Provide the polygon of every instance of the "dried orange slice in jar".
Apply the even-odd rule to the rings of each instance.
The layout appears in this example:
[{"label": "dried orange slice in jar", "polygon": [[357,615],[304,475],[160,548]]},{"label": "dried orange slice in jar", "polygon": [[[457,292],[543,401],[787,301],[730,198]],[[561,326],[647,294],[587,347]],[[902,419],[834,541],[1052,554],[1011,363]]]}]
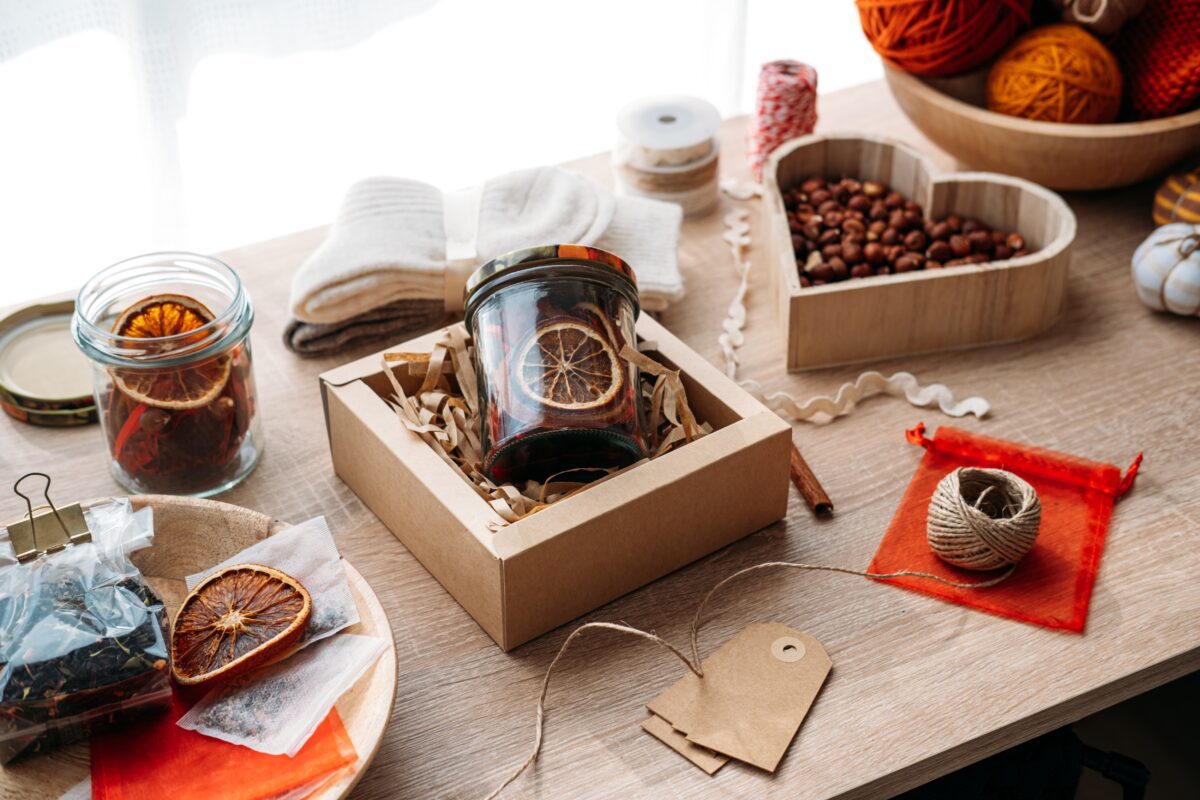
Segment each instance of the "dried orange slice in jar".
[{"label": "dried orange slice in jar", "polygon": [[[222,356],[199,363],[167,368],[113,369],[113,376],[118,388],[136,402],[163,409],[181,410],[205,407],[220,395],[230,375],[230,358]],[[182,348],[204,336],[186,337],[189,332],[196,331],[214,319],[212,312],[196,299],[180,295],[156,295],[135,303],[124,311],[113,327],[113,333],[136,339],[160,339],[166,337],[180,337],[173,345]]]},{"label": "dried orange slice in jar", "polygon": [[540,404],[564,411],[583,411],[601,408],[612,400],[622,388],[624,380],[623,366],[613,345],[603,334],[584,323],[572,320],[562,320],[539,327],[521,350],[516,361],[518,385],[527,396]]},{"label": "dried orange slice in jar", "polygon": [[171,636],[172,674],[181,685],[197,685],[234,678],[287,654],[302,634],[310,618],[312,605],[309,593],[298,581],[279,570],[257,564],[239,564],[218,571],[197,585],[182,603],[174,619]]}]

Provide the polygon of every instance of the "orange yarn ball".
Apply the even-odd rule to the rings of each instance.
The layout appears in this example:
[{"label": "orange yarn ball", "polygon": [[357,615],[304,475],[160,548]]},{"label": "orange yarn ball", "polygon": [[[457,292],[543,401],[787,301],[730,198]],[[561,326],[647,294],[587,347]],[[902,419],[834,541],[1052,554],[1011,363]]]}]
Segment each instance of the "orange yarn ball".
[{"label": "orange yarn ball", "polygon": [[896,66],[913,74],[932,77],[958,74],[981,66],[1007,45],[1018,32],[1029,24],[1032,0],[856,0],[863,32],[877,53]]},{"label": "orange yarn ball", "polygon": [[1122,77],[1118,61],[1099,40],[1078,26],[1067,24],[1054,24],[1033,30],[1017,39],[998,59],[988,75],[986,94],[988,108],[997,112],[1029,119],[1065,123],[1109,123],[1116,119],[1121,103]]}]

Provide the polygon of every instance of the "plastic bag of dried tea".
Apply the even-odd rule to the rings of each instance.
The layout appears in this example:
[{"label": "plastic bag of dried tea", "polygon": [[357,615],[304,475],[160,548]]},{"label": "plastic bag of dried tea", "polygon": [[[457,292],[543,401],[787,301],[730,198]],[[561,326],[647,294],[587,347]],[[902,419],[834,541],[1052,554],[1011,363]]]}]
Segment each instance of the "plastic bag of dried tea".
[{"label": "plastic bag of dried tea", "polygon": [[154,534],[151,510],[133,511],[128,498],[91,507],[84,512],[93,540],[18,564],[5,529],[0,532],[0,764],[22,754],[40,752],[87,736],[93,728],[170,706],[163,605],[128,558],[129,553],[149,545]]},{"label": "plastic bag of dried tea", "polygon": [[333,708],[339,697],[357,681],[387,647],[384,638],[344,633],[285,660],[253,672],[220,689],[211,692],[191,708],[177,723],[181,727],[265,753],[295,755]]},{"label": "plastic bag of dried tea", "polygon": [[351,593],[339,553],[324,517],[317,517],[286,529],[255,544],[223,562],[205,571],[185,578],[189,591],[210,574],[230,566],[247,563],[264,565],[283,572],[300,582],[312,598],[312,614],[301,640],[301,647],[329,636],[359,621],[357,605]]}]

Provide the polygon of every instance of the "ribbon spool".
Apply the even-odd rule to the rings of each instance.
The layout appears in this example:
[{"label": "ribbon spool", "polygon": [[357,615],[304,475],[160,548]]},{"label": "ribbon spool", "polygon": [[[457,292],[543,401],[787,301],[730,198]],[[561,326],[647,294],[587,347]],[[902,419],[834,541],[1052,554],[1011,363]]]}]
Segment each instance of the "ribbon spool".
[{"label": "ribbon spool", "polygon": [[698,216],[711,210],[718,201],[718,181],[719,145],[716,136],[720,123],[720,112],[711,104],[701,99],[682,96],[662,96],[642,99],[625,107],[616,117],[619,136],[613,159],[618,193],[672,202],[681,206],[685,216]]}]

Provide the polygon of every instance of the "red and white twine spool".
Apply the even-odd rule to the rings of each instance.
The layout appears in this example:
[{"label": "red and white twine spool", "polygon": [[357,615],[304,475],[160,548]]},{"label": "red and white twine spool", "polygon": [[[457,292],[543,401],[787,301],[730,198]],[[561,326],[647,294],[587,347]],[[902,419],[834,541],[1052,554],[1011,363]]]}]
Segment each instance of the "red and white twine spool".
[{"label": "red and white twine spool", "polygon": [[812,133],[816,122],[817,74],[813,67],[794,60],[780,60],[766,63],[761,69],[757,91],[757,110],[747,137],[748,158],[752,174],[756,181],[761,181],[762,166],[772,151],[785,141]]}]

